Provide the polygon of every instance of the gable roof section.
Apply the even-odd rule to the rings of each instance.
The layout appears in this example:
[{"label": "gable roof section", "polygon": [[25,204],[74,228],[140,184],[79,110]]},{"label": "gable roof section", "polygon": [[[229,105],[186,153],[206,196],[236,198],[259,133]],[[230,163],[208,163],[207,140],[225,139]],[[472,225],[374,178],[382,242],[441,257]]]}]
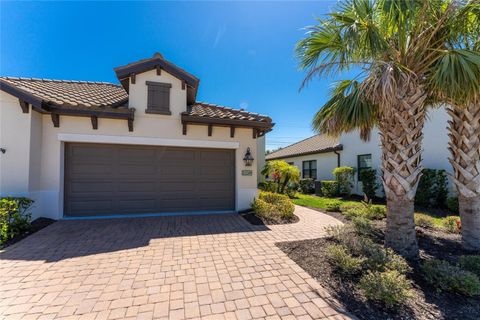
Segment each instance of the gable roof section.
[{"label": "gable roof section", "polygon": [[51,105],[69,108],[88,108],[92,109],[99,108],[115,108],[128,105],[128,96],[125,90],[121,86],[110,83],[102,82],[94,82],[27,78],[0,77],[0,86],[2,90],[15,96],[39,108],[47,107],[47,105]]},{"label": "gable roof section", "polygon": [[196,77],[183,69],[166,60],[161,54],[157,52],[150,58],[144,59],[122,66],[114,68],[117,77],[127,92],[129,91],[129,78],[133,75],[159,68],[159,70],[164,70],[183,81],[187,84],[187,103],[190,104],[195,102],[195,100],[200,80]]},{"label": "gable roof section", "polygon": [[340,143],[338,138],[331,137],[324,135],[316,135],[311,137],[293,144],[271,153],[266,156],[266,160],[271,160],[287,158],[296,156],[325,153],[336,151],[343,150],[343,147]]}]

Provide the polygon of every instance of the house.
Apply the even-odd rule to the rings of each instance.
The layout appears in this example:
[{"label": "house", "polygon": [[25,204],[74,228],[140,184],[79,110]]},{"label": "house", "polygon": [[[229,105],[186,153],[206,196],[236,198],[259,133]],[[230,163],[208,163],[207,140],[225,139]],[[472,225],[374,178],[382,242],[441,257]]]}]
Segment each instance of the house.
[{"label": "house", "polygon": [[[273,152],[267,155],[266,160],[280,159],[294,165],[300,169],[302,178],[312,178],[316,180],[330,180],[334,179],[332,172],[337,166],[349,166],[356,169],[353,193],[362,195],[362,188],[358,173],[364,168],[377,170],[380,176],[381,158],[380,137],[377,129],[371,133],[371,139],[367,142],[361,141],[358,131],[344,134],[337,138],[321,135],[316,135]],[[449,162],[448,137],[447,127],[449,117],[445,109],[441,108],[429,110],[424,129],[423,150],[423,164],[425,168],[438,169],[443,169],[448,172],[452,172],[451,166]]]},{"label": "house", "polygon": [[[153,57],[113,69],[121,85],[110,83],[0,77],[0,196],[26,196],[35,200],[33,215],[54,218],[105,217],[159,214],[236,212],[248,208],[257,193],[257,163],[264,155],[264,136],[274,125],[269,117],[249,112],[196,101],[199,79],[165,59],[157,52]],[[254,159],[251,164],[243,160],[247,154]]]}]

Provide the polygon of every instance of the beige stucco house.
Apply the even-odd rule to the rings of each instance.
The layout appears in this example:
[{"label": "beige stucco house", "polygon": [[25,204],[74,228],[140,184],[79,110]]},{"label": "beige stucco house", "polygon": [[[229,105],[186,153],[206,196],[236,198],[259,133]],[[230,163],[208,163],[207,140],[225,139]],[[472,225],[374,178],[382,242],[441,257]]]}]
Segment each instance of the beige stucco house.
[{"label": "beige stucco house", "polygon": [[[357,173],[354,178],[354,184],[353,193],[363,195],[362,186],[358,172],[363,169],[375,169],[380,176],[381,158],[380,138],[379,131],[374,129],[368,142],[362,141],[358,132],[344,134],[337,138],[320,135],[316,135],[283,148],[267,155],[266,160],[280,159],[297,166],[300,170],[302,178],[312,178],[316,180],[334,180],[332,170],[339,166],[349,166],[355,168]],[[448,143],[449,139],[447,130],[449,117],[444,107],[428,110],[428,115],[423,132],[423,167],[433,169],[444,169],[449,174],[452,170],[449,161],[450,153],[448,149]],[[453,185],[450,183],[451,191],[453,193]]]},{"label": "beige stucco house", "polygon": [[[33,217],[43,216],[58,219],[66,218],[127,216],[131,215],[216,213],[235,212],[248,208],[257,193],[257,177],[258,163],[264,161],[264,135],[274,127],[269,117],[249,112],[196,101],[199,79],[165,59],[158,53],[152,57],[114,69],[121,85],[101,82],[90,82],[0,77],[0,196],[26,196],[34,199]],[[248,166],[244,160],[248,150],[254,161]]]}]

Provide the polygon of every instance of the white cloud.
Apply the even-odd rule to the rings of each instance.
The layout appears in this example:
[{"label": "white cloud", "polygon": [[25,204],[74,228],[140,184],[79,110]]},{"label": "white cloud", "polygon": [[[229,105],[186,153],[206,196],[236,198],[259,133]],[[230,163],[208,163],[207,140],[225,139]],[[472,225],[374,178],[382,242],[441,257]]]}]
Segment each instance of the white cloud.
[{"label": "white cloud", "polygon": [[219,42],[226,32],[226,25],[221,25],[217,30],[216,36],[213,45],[213,49],[214,47],[215,49]]}]

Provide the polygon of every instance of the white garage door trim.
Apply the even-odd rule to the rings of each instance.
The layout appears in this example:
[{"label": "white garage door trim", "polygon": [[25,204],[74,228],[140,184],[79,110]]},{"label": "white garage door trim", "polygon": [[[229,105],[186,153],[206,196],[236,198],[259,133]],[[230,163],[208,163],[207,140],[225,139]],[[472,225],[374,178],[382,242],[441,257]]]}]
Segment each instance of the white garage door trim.
[{"label": "white garage door trim", "polygon": [[163,138],[141,137],[118,136],[98,135],[72,134],[58,134],[58,140],[64,142],[77,142],[94,143],[117,144],[151,145],[154,146],[167,146],[188,147],[209,148],[232,149],[238,149],[240,146],[239,142],[221,141],[198,140],[184,139],[171,139]]}]

